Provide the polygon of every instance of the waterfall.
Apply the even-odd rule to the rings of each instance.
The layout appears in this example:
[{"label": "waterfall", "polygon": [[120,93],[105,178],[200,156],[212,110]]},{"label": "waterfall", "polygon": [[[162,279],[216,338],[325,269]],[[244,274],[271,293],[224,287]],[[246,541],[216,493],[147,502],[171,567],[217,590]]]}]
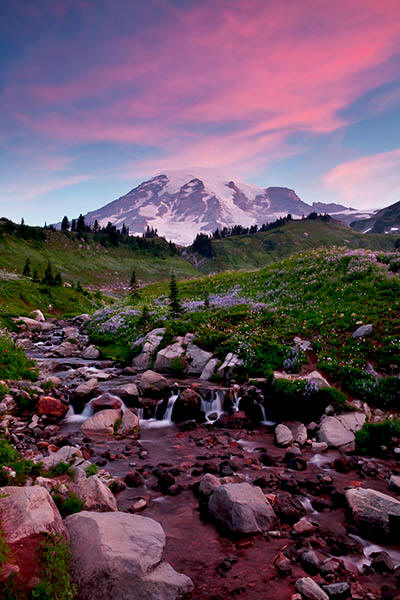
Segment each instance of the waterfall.
[{"label": "waterfall", "polygon": [[[140,425],[145,427],[152,428],[159,428],[169,426],[173,424],[172,419],[173,408],[176,400],[179,396],[179,393],[173,393],[168,400],[167,405],[161,419],[154,418],[146,419],[143,418],[144,413],[144,409],[142,407],[138,412],[140,421]],[[158,405],[159,406],[161,405],[166,401],[161,400]]]},{"label": "waterfall", "polygon": [[64,424],[77,423],[82,423],[88,419],[89,417],[93,415],[93,410],[91,406],[90,401],[84,408],[81,414],[76,414],[72,405],[71,404],[66,415],[63,421]]},{"label": "waterfall", "polygon": [[201,401],[201,409],[205,414],[207,422],[212,422],[217,419],[210,419],[209,417],[215,414],[217,418],[223,413],[223,403],[225,394],[224,390],[213,390],[211,394],[211,398],[206,400],[202,396]]}]

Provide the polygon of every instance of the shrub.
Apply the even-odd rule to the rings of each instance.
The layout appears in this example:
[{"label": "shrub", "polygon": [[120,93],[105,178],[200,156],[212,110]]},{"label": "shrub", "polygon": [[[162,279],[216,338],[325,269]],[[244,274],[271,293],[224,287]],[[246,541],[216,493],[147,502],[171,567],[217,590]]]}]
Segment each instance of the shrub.
[{"label": "shrub", "polygon": [[27,358],[22,348],[17,347],[12,340],[5,336],[0,336],[0,379],[19,380],[24,379],[33,380],[37,380],[37,372],[33,369],[35,362]]},{"label": "shrub", "polygon": [[47,472],[48,476],[53,477],[61,475],[66,474],[73,476],[73,472],[70,465],[67,463],[61,461],[52,467]]},{"label": "shrub", "polygon": [[32,600],[72,600],[76,594],[77,590],[76,586],[72,584],[70,572],[72,557],[70,546],[68,542],[60,535],[47,535],[40,545],[40,570],[41,582],[32,590]]},{"label": "shrub", "polygon": [[187,365],[186,361],[181,357],[176,357],[171,361],[170,366],[170,371],[176,375],[179,375],[184,373],[186,369]]},{"label": "shrub", "polygon": [[7,387],[2,384],[0,384],[0,400],[2,400],[6,394],[8,394],[9,391]]},{"label": "shrub", "polygon": [[56,493],[53,496],[54,501],[59,510],[62,517],[64,518],[69,515],[80,512],[83,510],[85,502],[78,497],[73,491],[69,491],[64,498],[60,495]]},{"label": "shrub", "polygon": [[357,451],[362,454],[369,455],[375,455],[380,453],[380,447],[383,446],[389,447],[393,446],[392,438],[400,438],[400,422],[399,418],[394,420],[376,424],[372,423],[364,424],[361,430],[357,431],[355,434]]},{"label": "shrub", "polygon": [[14,485],[23,484],[29,474],[39,474],[41,470],[41,465],[33,463],[32,461],[21,458],[19,454],[13,446],[6,440],[0,438],[0,486],[4,486],[10,484]]},{"label": "shrub", "polygon": [[97,465],[96,464],[92,464],[92,465],[86,468],[85,472],[87,477],[89,477],[97,474],[99,470]]}]

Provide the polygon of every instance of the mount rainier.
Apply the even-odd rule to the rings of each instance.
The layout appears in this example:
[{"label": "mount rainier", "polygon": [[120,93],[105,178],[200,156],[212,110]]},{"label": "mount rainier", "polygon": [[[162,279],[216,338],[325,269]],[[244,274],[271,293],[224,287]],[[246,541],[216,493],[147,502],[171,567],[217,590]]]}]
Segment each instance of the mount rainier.
[{"label": "mount rainier", "polygon": [[361,218],[368,218],[370,213],[359,214],[356,210],[339,205],[326,205],[319,203],[314,207],[303,202],[292,189],[281,187],[270,187],[266,189],[237,180],[233,180],[210,171],[196,169],[183,171],[166,171],[142,183],[126,194],[97,210],[88,213],[85,217],[87,223],[92,224],[97,220],[100,226],[106,226],[110,221],[120,229],[124,223],[129,229],[131,234],[141,235],[148,226],[157,230],[159,235],[182,245],[190,245],[198,232],[210,233],[218,229],[239,224],[246,227],[256,224],[260,225],[291,213],[295,219],[314,211],[327,212],[346,223]]}]

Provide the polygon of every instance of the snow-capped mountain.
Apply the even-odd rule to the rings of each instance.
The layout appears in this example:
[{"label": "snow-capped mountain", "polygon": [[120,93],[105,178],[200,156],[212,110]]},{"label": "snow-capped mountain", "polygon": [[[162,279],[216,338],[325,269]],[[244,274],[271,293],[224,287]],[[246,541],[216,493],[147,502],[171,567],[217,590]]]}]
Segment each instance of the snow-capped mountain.
[{"label": "snow-capped mountain", "polygon": [[[219,228],[228,227],[239,224],[246,227],[256,224],[260,225],[291,213],[294,218],[307,215],[315,209],[301,200],[292,189],[278,187],[270,187],[266,189],[222,176],[210,170],[197,169],[184,171],[166,171],[142,183],[123,196],[96,211],[89,212],[85,217],[87,223],[92,224],[97,220],[100,226],[106,226],[110,221],[120,229],[124,223],[129,229],[131,234],[141,235],[148,226],[157,230],[159,235],[182,245],[189,245],[199,232],[210,233]],[[356,220],[357,210],[351,213],[351,220]]]}]

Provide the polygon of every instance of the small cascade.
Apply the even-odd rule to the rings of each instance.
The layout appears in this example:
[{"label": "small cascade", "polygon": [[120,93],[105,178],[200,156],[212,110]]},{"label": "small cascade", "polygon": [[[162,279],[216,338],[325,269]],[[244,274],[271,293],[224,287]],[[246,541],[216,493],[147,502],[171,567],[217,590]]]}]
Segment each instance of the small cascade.
[{"label": "small cascade", "polygon": [[[139,409],[138,416],[139,414],[140,425],[145,427],[152,428],[159,428],[169,426],[173,424],[172,417],[173,410],[175,402],[179,396],[179,392],[174,391],[168,400],[166,407],[163,414],[162,413],[162,418],[156,418],[144,419],[144,408]],[[162,406],[165,402],[165,400],[161,400],[157,406],[157,409]],[[160,414],[158,409],[155,414]]]},{"label": "small cascade", "polygon": [[213,390],[211,394],[210,399],[204,399],[202,396],[201,403],[201,409],[205,414],[207,422],[214,422],[224,412],[223,407],[225,392],[224,390]]},{"label": "small cascade", "polygon": [[168,403],[162,420],[167,421],[170,425],[172,422],[172,415],[173,409],[175,402],[179,395],[180,394],[174,394],[169,398]]},{"label": "small cascade", "polygon": [[82,423],[86,420],[93,415],[93,410],[90,401],[83,409],[82,413],[75,413],[73,406],[71,404],[66,415],[63,422],[65,424],[78,423]]}]

